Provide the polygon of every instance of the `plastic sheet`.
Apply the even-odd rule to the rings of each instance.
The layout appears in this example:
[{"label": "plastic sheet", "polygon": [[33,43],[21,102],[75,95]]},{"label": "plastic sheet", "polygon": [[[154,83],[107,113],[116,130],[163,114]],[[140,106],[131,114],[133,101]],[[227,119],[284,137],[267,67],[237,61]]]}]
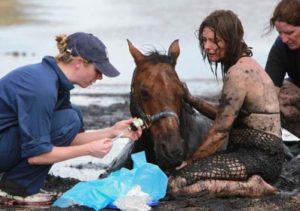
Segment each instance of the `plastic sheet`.
[{"label": "plastic sheet", "polygon": [[112,204],[118,199],[125,196],[133,187],[140,186],[142,192],[148,194],[151,201],[147,202],[148,205],[159,200],[165,196],[167,187],[167,177],[161,169],[156,165],[147,162],[145,156],[145,152],[140,152],[131,155],[135,167],[131,170],[123,168],[110,174],[107,178],[84,182],[80,182],[66,192],[54,202],[53,206],[64,208],[75,205],[80,205],[89,207],[98,210],[102,209]]}]

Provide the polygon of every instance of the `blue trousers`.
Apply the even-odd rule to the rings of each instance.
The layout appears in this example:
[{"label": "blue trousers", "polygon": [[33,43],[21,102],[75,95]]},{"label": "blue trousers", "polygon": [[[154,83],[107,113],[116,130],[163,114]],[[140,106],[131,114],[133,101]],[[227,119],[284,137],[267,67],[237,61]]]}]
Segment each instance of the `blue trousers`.
[{"label": "blue trousers", "polygon": [[[0,173],[4,172],[0,182],[0,189],[14,195],[25,196],[31,195],[39,192],[40,189],[44,184],[45,179],[52,165],[30,165],[27,161],[27,159],[21,158],[21,145],[19,139],[20,133],[19,135],[18,127],[11,127],[0,135]],[[56,111],[52,122],[50,135],[52,144],[55,146],[69,146],[77,134],[83,130],[82,116],[78,108],[74,107],[73,109],[65,109]]]}]

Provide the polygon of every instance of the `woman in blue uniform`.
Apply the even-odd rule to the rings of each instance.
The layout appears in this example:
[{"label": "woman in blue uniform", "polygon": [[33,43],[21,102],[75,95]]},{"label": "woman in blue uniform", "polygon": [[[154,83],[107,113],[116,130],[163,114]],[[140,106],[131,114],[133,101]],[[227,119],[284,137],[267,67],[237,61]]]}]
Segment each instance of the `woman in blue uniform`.
[{"label": "woman in blue uniform", "polygon": [[[48,203],[54,197],[48,193],[39,193],[52,164],[76,157],[88,155],[101,158],[109,152],[112,146],[111,139],[120,134],[124,129],[128,128],[133,119],[124,120],[116,123],[111,127],[94,131],[84,132],[81,111],[70,103],[70,90],[74,88],[74,83],[84,88],[89,86],[98,80],[102,79],[103,75],[113,77],[119,75],[119,71],[109,62],[105,45],[95,36],[89,33],[77,32],[69,36],[61,35],[56,37],[59,53],[56,57],[46,56],[40,63],[23,66],[12,71],[0,79],[0,172],[2,176],[0,183],[0,201],[8,200],[12,203]],[[126,136],[135,141],[141,134],[141,128],[136,131],[129,131]]]}]

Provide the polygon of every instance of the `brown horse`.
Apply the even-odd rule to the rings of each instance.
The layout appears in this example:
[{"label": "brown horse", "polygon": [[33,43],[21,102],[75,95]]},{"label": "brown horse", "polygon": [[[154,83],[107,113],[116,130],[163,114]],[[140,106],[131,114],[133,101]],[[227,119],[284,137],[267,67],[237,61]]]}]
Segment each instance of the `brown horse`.
[{"label": "brown horse", "polygon": [[146,55],[142,54],[128,39],[129,50],[134,59],[136,66],[133,76],[131,86],[130,109],[132,116],[138,117],[144,120],[146,127],[140,139],[135,142],[133,152],[145,151],[148,162],[155,163],[165,170],[173,169],[180,164],[186,158],[194,152],[207,132],[211,124],[211,120],[205,117],[196,111],[183,101],[184,88],[176,72],[175,67],[180,52],[178,40],[173,41],[169,48],[167,55],[162,55],[157,51],[150,52]]}]

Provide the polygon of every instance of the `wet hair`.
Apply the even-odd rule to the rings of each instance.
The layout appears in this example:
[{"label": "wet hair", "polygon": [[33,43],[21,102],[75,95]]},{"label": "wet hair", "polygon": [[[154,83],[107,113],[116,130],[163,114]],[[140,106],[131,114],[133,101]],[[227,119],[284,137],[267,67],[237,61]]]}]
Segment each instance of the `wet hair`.
[{"label": "wet hair", "polygon": [[270,27],[269,25],[270,32],[275,26],[275,22],[278,21],[286,22],[287,23],[294,26],[300,26],[300,0],[281,0],[275,8],[275,9],[271,18],[270,19]]},{"label": "wet hair", "polygon": [[[68,45],[67,41],[68,37],[66,34],[61,34],[56,36],[57,47],[59,51],[59,53],[55,58],[57,62],[62,62],[67,63],[71,62],[74,57],[71,53],[70,49],[69,51],[68,49]],[[91,63],[91,62],[83,58],[82,58],[85,64],[87,64]]]},{"label": "wet hair", "polygon": [[[249,48],[243,39],[244,35],[244,30],[240,20],[239,19],[236,14],[229,10],[216,10],[209,15],[205,19],[201,24],[198,31],[198,37],[201,53],[204,59],[208,58],[204,48],[204,42],[202,38],[202,34],[205,27],[209,28],[214,32],[214,36],[215,42],[218,46],[217,37],[219,37],[224,40],[225,44],[225,57],[219,62],[221,63],[222,77],[224,80],[224,75],[232,65],[234,65],[241,57],[246,56],[252,56],[251,46]],[[217,63],[218,62],[214,63],[215,67],[213,70],[212,64],[213,65],[211,61],[208,61],[211,67],[212,72],[217,76]]]}]

